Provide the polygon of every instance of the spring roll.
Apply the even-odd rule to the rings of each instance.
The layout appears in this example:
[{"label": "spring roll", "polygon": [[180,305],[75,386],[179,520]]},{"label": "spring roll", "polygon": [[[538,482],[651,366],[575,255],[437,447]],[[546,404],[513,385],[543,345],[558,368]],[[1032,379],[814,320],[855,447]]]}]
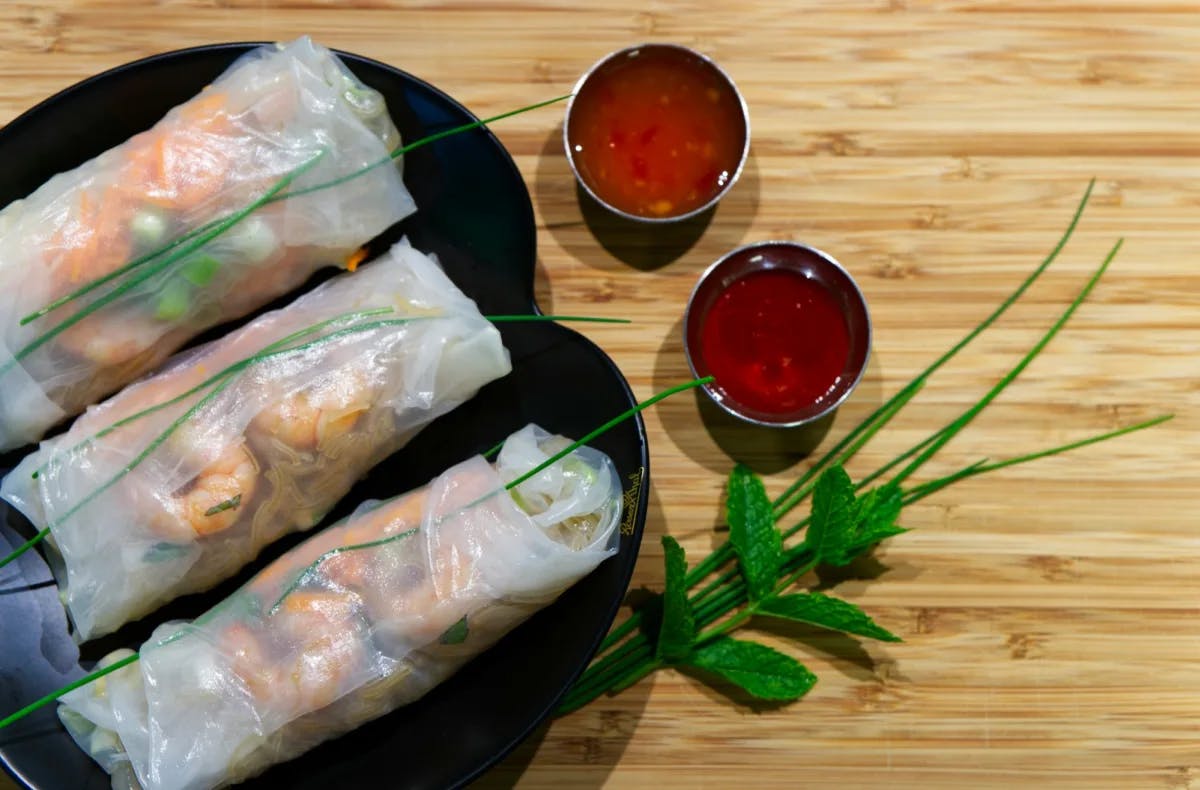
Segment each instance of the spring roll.
[{"label": "spring roll", "polygon": [[48,556],[78,640],[92,639],[150,612],[178,595],[204,590],[233,574],[279,536],[315,525],[368,469],[401,447],[425,425],[473,396],[481,386],[510,372],[510,360],[497,331],[433,261],[402,241],[381,259],[334,278],[283,309],[267,313],[228,336],[177,357],[162,370],[83,414],[66,433],[45,441],[3,480],[0,493],[39,529],[49,529]]},{"label": "spring roll", "polygon": [[[287,45],[262,47],[244,56],[194,98],[172,109],[157,125],[71,171],[56,175],[32,194],[0,210],[0,451],[38,440],[46,430],[150,370],[203,330],[246,314],[302,284],[316,269],[343,263],[359,247],[416,209],[396,165],[389,162],[338,184],[283,199],[286,194],[323,184],[383,161],[400,140],[380,94],[360,83],[334,54],[304,37]],[[275,189],[276,200],[245,212]]]},{"label": "spring roll", "polygon": [[[623,497],[612,461],[598,451],[583,447],[507,493],[503,484],[530,470],[567,444],[566,440],[530,425],[508,438],[494,467],[478,456],[449,469],[424,488],[385,502],[366,503],[341,523],[313,537],[272,563],[240,590],[191,623],[162,624],[140,650],[140,660],[63,697],[59,716],[78,744],[112,775],[114,788],[197,790],[237,783],[417,699],[615,553]],[[110,663],[129,652],[107,656]]]}]

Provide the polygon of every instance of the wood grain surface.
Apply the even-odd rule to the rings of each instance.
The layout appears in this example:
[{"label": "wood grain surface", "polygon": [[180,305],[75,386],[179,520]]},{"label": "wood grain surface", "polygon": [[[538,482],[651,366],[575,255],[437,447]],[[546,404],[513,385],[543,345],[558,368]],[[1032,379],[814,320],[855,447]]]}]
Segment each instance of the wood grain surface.
[{"label": "wood grain surface", "polygon": [[[753,150],[743,178],[708,221],[669,231],[634,232],[580,203],[560,146],[561,106],[507,120],[495,129],[514,156],[534,197],[539,226],[538,298],[545,310],[628,317],[636,325],[588,329],[643,397],[687,377],[679,320],[695,277],[716,257],[740,243],[769,238],[799,239],[834,254],[857,276],[874,313],[875,345],[868,376],[823,441],[827,446],[983,317],[1050,250],[1090,178],[1097,178],[1095,198],[1065,254],[1021,304],[936,378],[849,470],[861,476],[952,418],[1005,372],[1061,310],[1119,237],[1126,245],[1094,295],[1042,357],[927,469],[927,477],[977,460],[1029,451],[1167,412],[1176,419],[1145,433],[961,484],[908,509],[902,521],[914,530],[881,549],[875,578],[847,580],[838,588],[906,641],[883,647],[801,631],[763,631],[760,638],[802,658],[822,679],[808,698],[789,707],[765,710],[671,670],[548,725],[478,784],[482,788],[791,786],[939,788],[1200,788],[1200,421],[1200,277],[1200,4],[1193,0],[941,0],[797,0],[453,3],[313,0],[163,0],[157,4],[43,0],[0,4],[0,123],[89,74],[150,53],[209,42],[313,35],[322,43],[386,61],[431,81],[484,116],[568,92],[581,71],[612,49],[645,40],[680,42],[712,55],[737,81],[752,112]],[[695,398],[680,398],[648,414],[653,481],[650,517],[634,586],[658,589],[662,581],[660,535],[670,532],[698,559],[717,543],[723,478],[737,456],[767,471],[769,491],[778,492],[804,468],[804,460],[706,418]]]}]

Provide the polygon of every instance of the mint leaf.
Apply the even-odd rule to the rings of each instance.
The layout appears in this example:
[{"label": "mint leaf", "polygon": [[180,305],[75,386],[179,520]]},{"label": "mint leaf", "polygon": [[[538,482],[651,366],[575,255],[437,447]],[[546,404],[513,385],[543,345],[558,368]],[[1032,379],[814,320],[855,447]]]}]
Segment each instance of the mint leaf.
[{"label": "mint leaf", "polygon": [[873,531],[857,536],[849,554],[851,559],[858,556],[885,539],[906,533],[909,529],[893,525],[878,528]]},{"label": "mint leaf", "polygon": [[854,635],[890,642],[898,642],[902,640],[877,624],[855,604],[816,592],[804,594],[794,594],[770,598],[760,603],[756,609],[756,613],[810,624]]},{"label": "mint leaf", "polygon": [[730,528],[730,541],[738,557],[742,575],[745,579],[750,602],[761,600],[772,592],[782,563],[782,536],[775,523],[771,504],[761,480],[745,466],[738,464],[731,472],[728,483],[727,504],[727,522]]},{"label": "mint leaf", "polygon": [[864,536],[875,532],[892,528],[900,514],[902,506],[902,497],[899,485],[893,482],[889,482],[878,488],[873,489],[859,499],[855,516],[857,531]]},{"label": "mint leaf", "polygon": [[834,565],[843,565],[847,563],[846,552],[853,545],[856,511],[853,482],[840,465],[834,465],[822,473],[814,487],[811,520],[806,532],[805,542],[813,552],[818,562]]},{"label": "mint leaf", "polygon": [[902,499],[900,487],[892,481],[857,498],[851,540],[845,549],[838,558],[838,564],[846,564],[882,540],[906,532],[904,528],[899,527],[894,523],[901,513]]},{"label": "mint leaf", "polygon": [[752,695],[762,699],[788,701],[800,698],[812,688],[818,678],[796,660],[767,646],[754,642],[737,640],[724,636],[694,650],[684,664],[716,674],[740,687]]},{"label": "mint leaf", "polygon": [[696,627],[684,580],[687,570],[685,552],[675,539],[664,535],[662,542],[665,554],[666,581],[663,599],[662,619],[656,649],[656,657],[669,662],[677,661],[687,656],[691,650],[696,634]]},{"label": "mint leaf", "polygon": [[467,618],[465,614],[461,619],[447,629],[439,638],[439,642],[444,645],[455,645],[463,643],[467,639],[469,632]]},{"label": "mint leaf", "polygon": [[855,498],[853,482],[840,466],[833,466],[821,475],[814,489],[811,521],[804,540],[820,563],[836,567],[847,565],[872,546],[884,539],[908,531],[895,525],[903,505],[899,486],[890,482]]}]

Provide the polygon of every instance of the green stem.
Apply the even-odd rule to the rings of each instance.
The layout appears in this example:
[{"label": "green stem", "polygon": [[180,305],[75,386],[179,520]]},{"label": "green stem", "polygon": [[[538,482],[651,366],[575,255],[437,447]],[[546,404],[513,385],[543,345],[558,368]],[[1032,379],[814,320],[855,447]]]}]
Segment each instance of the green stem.
[{"label": "green stem", "polygon": [[633,323],[631,319],[604,317],[559,315],[523,314],[514,314],[512,315],[484,316],[486,319],[494,323],[535,322],[575,322],[617,324],[629,324]]},{"label": "green stem", "polygon": [[883,428],[896,416],[899,412],[924,386],[923,381],[904,388],[886,404],[884,408],[876,412],[872,424],[841,454],[829,454],[802,476],[800,486],[792,485],[793,494],[789,500],[784,497],[777,498],[773,507],[778,518],[788,513],[806,499],[810,495],[816,484],[816,471],[822,471],[834,464],[845,465]]},{"label": "green stem", "polygon": [[134,653],[133,655],[123,658],[104,668],[93,672],[33,702],[0,721],[0,730],[42,707],[53,702],[62,696],[93,681],[118,670],[138,660],[138,654]]},{"label": "green stem", "polygon": [[[635,665],[620,676],[612,686],[613,694],[633,685],[655,671],[665,666],[661,661],[653,658],[639,665]],[[596,698],[600,694],[573,696],[569,691],[556,711],[557,716],[577,710]]]},{"label": "green stem", "polygon": [[[67,453],[73,453],[85,445],[100,439],[133,422],[183,401],[230,375],[244,370],[248,362],[266,359],[264,355],[284,347],[288,344],[335,324],[353,321],[373,316],[395,312],[394,308],[386,307],[376,309],[347,313],[327,319],[297,331],[260,349],[254,356],[234,363],[181,394],[163,402],[153,405],[119,420],[70,448]],[[624,324],[632,322],[628,319],[584,316],[555,316],[518,314],[510,315],[484,316],[493,323],[561,321]],[[34,474],[45,470],[43,465]]]},{"label": "green stem", "polygon": [[353,172],[324,183],[294,191],[277,199],[281,200],[303,195],[342,184],[359,177],[407,153],[445,138],[478,128],[520,114],[541,108],[570,98],[570,93],[557,97],[484,119],[471,122],[432,134],[411,143],[397,147],[387,156],[380,159]]},{"label": "green stem", "polygon": [[1174,415],[1162,415],[1154,418],[1051,448],[990,463],[985,460],[978,461],[951,474],[916,486],[907,493],[903,500],[904,505],[923,499],[959,480],[980,475],[1001,469],[1042,459],[1153,427],[1172,419]]},{"label": "green stem", "polygon": [[36,311],[21,318],[18,325],[24,326],[71,302],[76,300],[112,281],[183,244],[193,238],[219,225],[226,218],[218,218],[188,232],[158,249],[143,255],[104,275],[81,286],[75,290],[59,298]]},{"label": "green stem", "polygon": [[[953,346],[930,364],[889,401],[879,408],[842,441],[846,441],[858,431],[865,430],[864,425],[902,396],[908,388],[919,387],[938,370],[953,358],[1004,314],[1028,289],[1056,259],[1073,234],[1089,201],[1096,179],[1091,179],[1067,227],[1057,243],[1043,260],[1009,296],[1004,299],[996,309],[979,323]],[[795,489],[804,484],[799,481],[781,495],[781,499],[785,499]],[[833,455],[832,451],[826,457]]]},{"label": "green stem", "polygon": [[[802,577],[813,570],[817,563],[811,557],[812,552],[804,547],[799,548],[790,552],[781,568],[781,572],[785,572],[792,565],[798,566],[776,583],[772,594],[777,595],[785,592]],[[706,632],[699,634],[696,639],[697,645],[709,642],[734,630],[758,614],[758,602],[751,602],[741,612]],[[702,622],[711,622],[729,610],[718,607],[710,607],[697,619]],[[805,560],[797,561],[803,556]]]},{"label": "green stem", "polygon": [[622,662],[638,648],[637,640],[628,640],[607,655],[603,659],[588,667],[585,676],[593,678],[594,682],[607,686],[610,680],[616,678],[624,672]]},{"label": "green stem", "polygon": [[734,630],[753,617],[756,613],[756,604],[749,604],[743,610],[716,626],[697,635],[695,641],[695,645],[702,645],[728,633]]},{"label": "green stem", "polygon": [[893,477],[893,482],[901,483],[918,469],[967,425],[1020,375],[1059,332],[1095,287],[1121,248],[1123,241],[1119,240],[1111,249],[1103,262],[1064,312],[1021,360],[975,404],[943,431],[939,437],[926,448],[902,470]]},{"label": "green stem", "polygon": [[[799,579],[813,570],[817,564],[815,560],[810,560],[800,564],[798,568],[784,578],[775,588],[776,594],[781,594],[790,588],[799,581]],[[808,557],[812,554],[811,550],[805,547],[800,547],[803,548],[804,556]],[[800,556],[799,550],[795,556]]]},{"label": "green stem", "polygon": [[298,589],[314,574],[322,563],[331,558],[345,552],[363,550],[390,544],[416,534],[419,529],[413,528],[393,536],[368,542],[336,547],[325,552],[305,568],[301,572],[283,592],[268,611],[269,615],[274,615],[287,597]]},{"label": "green stem", "polygon": [[0,568],[3,568],[31,549],[48,536],[50,532],[50,528],[45,528],[38,532],[34,537],[27,541],[0,561]]},{"label": "green stem", "polygon": [[1174,415],[1167,414],[1105,433],[1097,435],[1049,449],[1027,454],[973,468],[969,476],[977,475],[1059,454],[1152,427],[1173,419]]},{"label": "green stem", "polygon": [[510,490],[540,473],[558,461],[636,414],[665,399],[681,392],[712,382],[713,376],[707,376],[671,387],[641,402],[611,419],[598,428],[590,432],[507,484],[504,489]]}]

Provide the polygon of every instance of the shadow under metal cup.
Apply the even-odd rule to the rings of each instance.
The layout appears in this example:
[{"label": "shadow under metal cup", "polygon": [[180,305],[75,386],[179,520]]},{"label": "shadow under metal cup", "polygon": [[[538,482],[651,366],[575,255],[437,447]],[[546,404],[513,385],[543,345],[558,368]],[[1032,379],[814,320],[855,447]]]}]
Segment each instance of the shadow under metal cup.
[{"label": "shadow under metal cup", "polygon": [[871,348],[871,323],[865,299],[852,277],[834,258],[819,250],[793,242],[767,241],[737,248],[718,260],[700,277],[689,300],[684,318],[684,350],[690,367],[696,378],[712,374],[705,354],[703,330],[713,305],[737,281],[753,273],[777,269],[790,270],[820,285],[839,308],[847,331],[848,351],[843,368],[827,394],[810,405],[777,413],[754,408],[738,401],[722,386],[719,379],[705,386],[704,391],[721,409],[739,419],[756,425],[777,428],[795,428],[813,423],[832,414],[852,393],[865,373]]}]

